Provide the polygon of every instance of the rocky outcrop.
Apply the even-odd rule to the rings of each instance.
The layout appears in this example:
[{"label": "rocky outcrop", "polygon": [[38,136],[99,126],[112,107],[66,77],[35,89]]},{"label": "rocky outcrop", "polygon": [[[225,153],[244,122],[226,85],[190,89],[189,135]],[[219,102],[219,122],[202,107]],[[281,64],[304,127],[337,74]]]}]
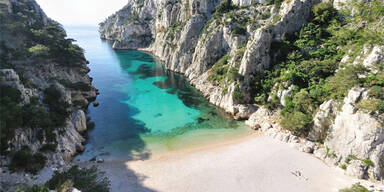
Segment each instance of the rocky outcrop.
[{"label": "rocky outcrop", "polygon": [[[80,48],[73,44],[71,40],[66,39],[66,35],[64,29],[54,21],[48,18],[38,4],[33,0],[7,0],[4,5],[7,5],[7,12],[0,11],[1,17],[4,18],[0,24],[0,85],[13,87],[21,93],[21,102],[17,104],[21,107],[31,103],[33,97],[34,102],[33,106],[50,114],[53,107],[45,101],[46,95],[45,90],[50,87],[54,87],[58,91],[60,95],[58,100],[62,101],[65,105],[65,115],[63,115],[63,125],[55,127],[55,124],[46,125],[42,127],[21,124],[20,127],[11,128],[16,130],[15,134],[10,134],[12,138],[7,138],[7,152],[17,150],[24,146],[29,146],[33,152],[39,152],[44,145],[53,145],[49,147],[53,152],[46,152],[45,154],[51,164],[59,166],[70,160],[78,152],[84,150],[83,144],[85,140],[80,134],[86,131],[86,118],[83,110],[88,106],[89,102],[95,99],[97,91],[92,85],[92,79],[87,75],[90,70],[87,66],[87,62]],[[49,34],[50,41],[43,41],[37,40],[47,34],[46,28],[49,28],[56,32]],[[13,30],[9,30],[9,21],[13,24],[21,27]],[[59,45],[54,43],[61,43],[68,47],[57,48]],[[48,140],[47,130],[53,133]],[[33,25],[35,31],[31,30]],[[58,56],[56,52],[61,52]],[[0,2],[2,6],[4,2]],[[47,118],[52,116],[44,116]],[[56,146],[53,150],[52,146]]]},{"label": "rocky outcrop", "polygon": [[86,131],[87,127],[86,123],[86,119],[84,111],[80,110],[78,110],[73,113],[72,114],[71,121],[73,124],[75,129],[80,133]]},{"label": "rocky outcrop", "polygon": [[322,104],[321,104],[313,120],[314,124],[312,128],[309,133],[307,138],[312,141],[324,141],[327,135],[329,129],[333,122],[338,111],[338,106],[341,104],[335,100],[330,100],[326,102]]},{"label": "rocky outcrop", "polygon": [[[314,126],[308,135],[307,139],[299,138],[288,131],[282,129],[279,124],[279,113],[271,111],[262,107],[252,114],[245,123],[253,129],[260,129],[267,135],[283,142],[292,143],[300,151],[308,153],[312,153],[317,157],[324,160],[329,165],[336,165],[345,168],[345,174],[362,179],[366,179],[371,178],[377,180],[383,180],[384,160],[384,116],[367,112],[357,107],[358,103],[368,98],[369,88],[355,87],[349,91],[348,96],[344,99],[344,103],[340,110],[339,106],[342,105],[338,101],[332,100],[325,102],[321,105],[314,118]],[[324,141],[323,145],[314,142],[319,141]]]},{"label": "rocky outcrop", "polygon": [[343,159],[350,157],[354,157],[358,159],[373,162],[374,166],[369,168],[373,170],[372,171],[370,176],[378,180],[383,179],[384,173],[384,119],[379,117],[375,117],[363,111],[356,108],[356,104],[360,101],[367,98],[368,89],[356,87],[349,91],[348,95],[344,100],[344,104],[341,112],[337,114],[334,122],[331,127],[330,133],[326,140],[325,145],[334,152],[339,157]]}]

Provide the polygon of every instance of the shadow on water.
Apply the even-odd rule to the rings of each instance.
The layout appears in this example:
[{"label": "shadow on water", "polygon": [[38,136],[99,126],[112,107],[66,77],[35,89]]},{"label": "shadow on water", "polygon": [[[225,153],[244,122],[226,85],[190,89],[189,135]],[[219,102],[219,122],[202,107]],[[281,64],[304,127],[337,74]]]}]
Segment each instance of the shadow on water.
[{"label": "shadow on water", "polygon": [[[126,58],[122,52],[112,50],[111,46],[108,42],[100,40],[98,34],[96,27],[69,27],[67,30],[69,37],[76,39],[81,47],[83,47],[86,53],[86,57],[91,63],[89,66],[91,70],[89,75],[94,78],[93,85],[101,91],[96,101],[100,103],[100,107],[94,107],[90,105],[87,112],[87,116],[95,125],[93,129],[88,131],[88,142],[83,153],[75,158],[82,164],[89,165],[88,161],[95,157],[105,159],[104,163],[98,164],[100,170],[104,171],[111,181],[112,187],[112,191],[135,191],[152,192],[153,190],[142,185],[146,177],[135,172],[125,165],[127,161],[140,160],[144,160],[150,158],[151,152],[147,150],[145,142],[140,138],[140,134],[143,134],[149,131],[143,122],[136,120],[132,117],[140,112],[139,109],[131,105],[122,104],[120,101],[130,96],[117,85],[133,83],[133,78],[130,74],[125,72],[130,63],[129,58]],[[147,60],[142,61],[147,62]]]},{"label": "shadow on water", "polygon": [[131,51],[113,50],[110,43],[100,40],[96,27],[88,28],[68,28],[69,36],[78,40],[80,46],[86,50],[86,57],[90,62],[90,76],[94,78],[93,85],[99,89],[100,95],[95,100],[101,104],[97,107],[89,106],[87,115],[95,125],[94,129],[90,130],[88,134],[88,142],[83,153],[75,158],[87,165],[89,160],[95,158],[101,158],[106,161],[98,165],[101,170],[106,172],[112,183],[112,191],[129,191],[147,192],[156,191],[143,185],[147,177],[136,172],[127,166],[127,162],[149,159],[156,152],[177,149],[182,149],[187,146],[204,143],[216,139],[231,137],[235,134],[243,134],[243,132],[237,132],[232,131],[240,126],[238,122],[234,121],[223,111],[212,105],[196,90],[186,80],[182,75],[168,71],[156,58],[143,52]]}]

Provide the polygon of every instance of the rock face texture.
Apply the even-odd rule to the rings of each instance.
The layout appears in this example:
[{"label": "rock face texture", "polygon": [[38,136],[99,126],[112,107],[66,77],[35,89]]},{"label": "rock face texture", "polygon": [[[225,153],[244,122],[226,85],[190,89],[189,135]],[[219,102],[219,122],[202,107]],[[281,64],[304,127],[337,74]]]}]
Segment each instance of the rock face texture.
[{"label": "rock face texture", "polygon": [[[253,88],[260,74],[267,70],[273,70],[273,63],[279,53],[275,53],[273,43],[281,43],[286,36],[300,30],[308,21],[311,17],[311,11],[314,5],[320,2],[329,2],[337,9],[349,8],[354,13],[352,0],[295,0],[283,1],[281,6],[269,5],[263,0],[231,0],[236,8],[225,6],[226,1],[214,0],[188,0],[184,1],[164,0],[152,0],[148,1],[132,0],[125,7],[105,20],[100,26],[101,37],[113,41],[113,47],[117,49],[136,49],[148,51],[159,57],[165,64],[166,68],[184,74],[195,87],[212,103],[233,114],[236,119],[248,119],[245,123],[254,129],[260,129],[268,135],[285,142],[296,143],[301,140],[287,131],[280,130],[278,111],[271,112],[265,108],[252,105],[254,97]],[[369,177],[381,180],[383,176],[383,123],[382,117],[373,115],[356,107],[361,100],[367,99],[367,92],[370,88],[353,88],[343,102],[334,100],[325,101],[319,108],[313,110],[313,126],[299,150],[309,153],[313,153],[318,157],[333,165],[347,161],[350,163],[345,166],[348,174],[363,178]],[[383,66],[384,47],[377,45],[365,45],[360,55],[350,56],[345,56],[340,63],[357,65],[361,64],[374,72]],[[295,86],[290,82],[280,82],[283,86],[275,86],[272,91],[277,98],[269,96],[268,101],[276,100],[282,108],[286,105],[284,98],[295,95]],[[314,142],[324,142],[324,146],[319,146]],[[371,27],[382,26],[377,23]],[[371,1],[357,0],[364,3]],[[376,31],[384,29],[377,27]],[[371,160],[374,165],[369,166]]]},{"label": "rock face texture", "polygon": [[[233,114],[237,113],[234,105],[250,103],[254,97],[248,91],[256,75],[270,66],[270,46],[273,41],[279,41],[282,34],[295,32],[300,29],[310,15],[311,8],[318,1],[312,0],[298,0],[286,1],[278,8],[271,5],[260,4],[243,8],[238,8],[222,13],[214,10],[223,1],[215,0],[189,0],[181,2],[169,0],[165,1],[159,0],[144,1],[136,0],[130,2],[122,9],[105,20],[100,26],[101,37],[110,40],[114,41],[113,47],[117,49],[139,49],[151,52],[165,62],[165,66],[171,70],[182,73],[189,79],[191,83],[207,97],[210,102]],[[221,67],[216,63],[226,55],[228,59],[225,65],[226,73],[234,72],[239,78],[222,80],[225,82],[218,82],[211,79],[213,67]],[[246,1],[232,1],[236,6],[246,6],[256,3],[266,3],[262,0],[248,0]],[[233,96],[235,92],[241,92],[246,93],[235,98]]]},{"label": "rock face texture", "polygon": [[308,138],[309,140],[314,141],[320,141],[325,139],[327,135],[329,129],[333,122],[338,111],[338,109],[339,103],[334,100],[330,100],[320,105],[319,109],[314,118],[314,123],[313,127],[309,133]]},{"label": "rock face texture", "polygon": [[344,104],[340,113],[338,113],[331,127],[330,133],[326,140],[325,145],[329,147],[339,157],[345,159],[352,156],[361,160],[372,161],[374,165],[370,166],[372,177],[379,180],[383,179],[384,163],[384,121],[383,117],[375,117],[355,107],[358,102],[367,98],[368,89],[356,87],[349,91],[348,95],[344,100]]},{"label": "rock face texture", "polygon": [[[63,119],[63,125],[52,127],[54,133],[55,147],[54,152],[47,152],[48,161],[55,166],[59,166],[70,160],[78,152],[84,150],[83,144],[86,140],[79,134],[86,131],[86,118],[83,110],[88,106],[89,102],[96,98],[96,89],[92,85],[92,79],[86,74],[91,70],[86,66],[87,62],[80,48],[73,44],[71,40],[67,39],[64,29],[56,22],[48,18],[39,6],[34,0],[0,0],[0,80],[0,86],[7,86],[12,87],[19,91],[21,95],[21,102],[17,104],[22,107],[31,103],[33,98],[38,106],[50,113],[50,106],[43,101],[47,98],[45,91],[48,87],[53,87],[61,96],[57,99],[66,104],[65,111],[66,115]],[[39,152],[41,148],[47,144],[51,144],[48,140],[46,133],[42,134],[48,127],[21,126],[19,127],[14,127],[15,131],[14,137],[8,141],[8,147],[5,151],[18,150],[24,146],[30,146],[32,153]],[[63,106],[56,106],[59,108]]]}]

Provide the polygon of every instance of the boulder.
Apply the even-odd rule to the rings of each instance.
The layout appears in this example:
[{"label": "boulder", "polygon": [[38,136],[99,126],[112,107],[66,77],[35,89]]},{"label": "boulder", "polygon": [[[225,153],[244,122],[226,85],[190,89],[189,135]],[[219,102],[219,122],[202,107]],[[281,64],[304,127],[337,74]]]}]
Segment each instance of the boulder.
[{"label": "boulder", "polygon": [[235,119],[239,120],[244,119],[248,119],[251,115],[252,114],[257,110],[257,107],[255,105],[249,104],[239,104],[234,106],[234,110],[235,116],[234,114]]},{"label": "boulder", "polygon": [[315,143],[307,141],[308,142],[306,142],[298,149],[301,151],[307,153],[313,153],[315,149],[316,145]]},{"label": "boulder", "polygon": [[269,122],[265,122],[261,125],[261,129],[264,133],[265,132],[269,129],[273,127],[272,126]]},{"label": "boulder", "polygon": [[252,113],[247,121],[245,121],[245,124],[249,126],[254,129],[257,127],[257,128],[261,128],[261,124],[262,126],[264,123],[269,121],[269,118],[272,114],[269,110],[263,107],[259,107],[256,112]]},{"label": "boulder", "polygon": [[73,111],[71,120],[76,130],[80,133],[81,133],[87,130],[86,119],[86,118],[85,114],[83,110],[78,110],[74,112]]},{"label": "boulder", "polygon": [[339,104],[336,100],[330,100],[320,105],[319,109],[315,116],[313,120],[314,122],[313,128],[310,131],[308,135],[307,139],[311,141],[318,141],[323,140],[326,138],[328,129],[332,124],[338,110],[337,108]]},{"label": "boulder", "polygon": [[95,107],[97,107],[101,104],[98,102],[94,102],[93,105]]},{"label": "boulder", "polygon": [[364,165],[360,160],[351,160],[347,166],[346,171],[346,173],[347,175],[359,178],[360,179],[365,179],[367,178],[367,174],[368,166]]}]

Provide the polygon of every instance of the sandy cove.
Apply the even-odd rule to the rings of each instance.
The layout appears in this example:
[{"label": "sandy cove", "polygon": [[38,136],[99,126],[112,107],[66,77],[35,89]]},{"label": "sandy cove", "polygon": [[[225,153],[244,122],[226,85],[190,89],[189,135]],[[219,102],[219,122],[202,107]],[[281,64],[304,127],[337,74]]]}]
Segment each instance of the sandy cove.
[{"label": "sandy cove", "polygon": [[[330,167],[312,155],[300,152],[290,145],[260,134],[254,134],[247,137],[205,147],[183,150],[160,155],[155,155],[146,160],[140,160],[125,162],[121,160],[108,160],[104,163],[99,165],[101,170],[105,171],[112,181],[112,192],[137,191],[187,192],[249,192],[276,192],[280,191],[289,192],[309,192],[314,191],[335,192],[342,188],[349,187],[358,180],[344,175],[341,169]],[[299,170],[302,176],[295,176],[292,172]]]}]

